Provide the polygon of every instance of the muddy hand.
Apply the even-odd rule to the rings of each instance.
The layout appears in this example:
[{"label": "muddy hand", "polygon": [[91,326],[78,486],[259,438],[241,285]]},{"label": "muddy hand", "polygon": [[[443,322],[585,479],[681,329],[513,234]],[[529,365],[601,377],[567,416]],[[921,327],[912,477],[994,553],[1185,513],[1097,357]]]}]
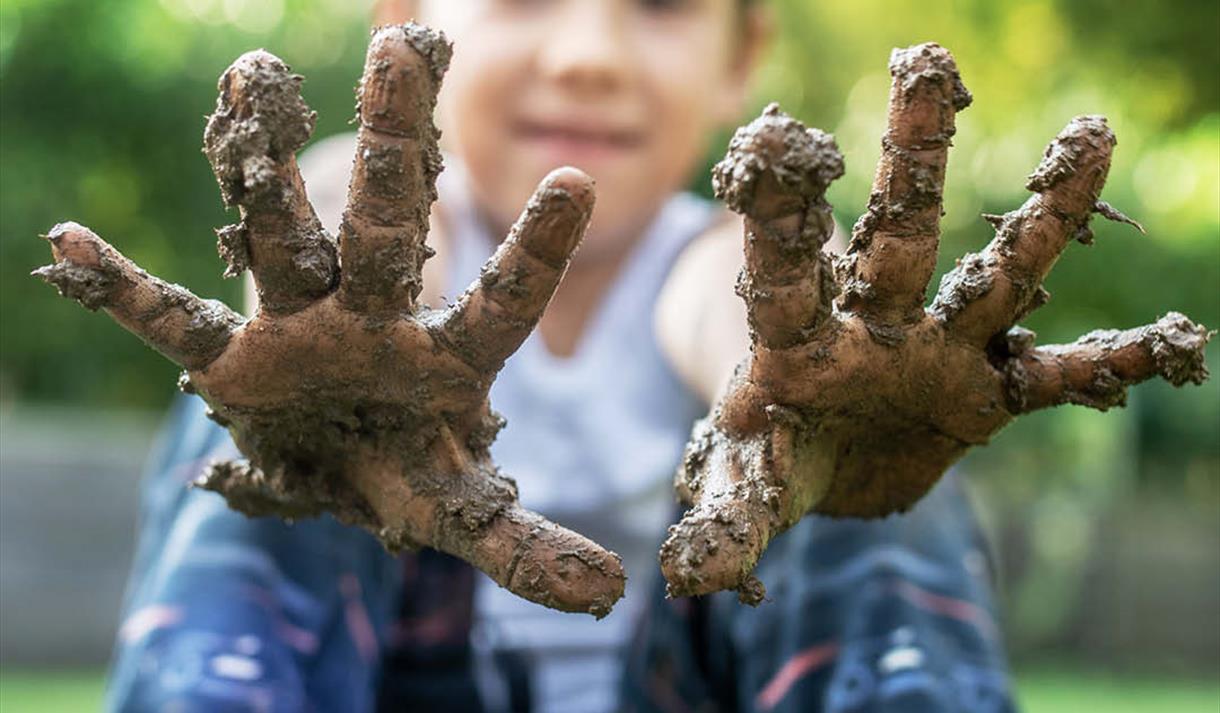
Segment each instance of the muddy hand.
[{"label": "muddy hand", "polygon": [[981,445],[1018,414],[1069,402],[1103,409],[1124,404],[1127,386],[1159,375],[1176,385],[1205,380],[1204,348],[1212,333],[1174,312],[1137,330],[1092,332],[1073,344],[1035,347],[1033,333],[1013,325],[1048,299],[1040,284],[1070,241],[1092,242],[1088,224],[1093,214],[1132,223],[1099,198],[1116,140],[1102,117],[1078,116],[1053,140],[1026,187],[1034,193],[1017,211],[988,218],[997,235],[982,253],[964,256],[945,278],[931,307],[924,309],[925,292],[936,261],[947,151],[955,129],[955,113],[971,102],[950,53],[933,43],[893,52],[888,127],[867,211],[856,224],[847,254],[833,269],[821,249],[834,228],[824,190],[844,169],[832,137],[797,123],[773,106],[737,133],[713,177],[718,196],[745,218],[745,266],[737,286],[748,307],[752,352],[709,417],[696,425],[676,482],[679,496],[691,508],[660,549],[661,567],[674,597],[735,588],[744,602],[759,603],[766,593],[751,571],[770,540],[810,512],[834,516],[879,517],[909,509],[970,446]]},{"label": "muddy hand", "polygon": [[432,112],[451,48],[442,36],[418,25],[383,27],[373,35],[360,88],[358,145],[353,178],[337,242],[323,230],[307,198],[294,156],[313,130],[314,116],[299,96],[300,80],[278,59],[262,50],[241,56],[221,77],[219,102],[205,132],[205,148],[227,205],[240,207],[241,223],[217,231],[229,276],[252,271],[261,305],[252,320],[147,274],[84,226],[63,222],[48,233],[56,263],[34,272],[89,309],[103,309],[128,330],[186,369],[180,385],[205,399],[215,420],[226,426],[248,461],[214,464],[196,484],[221,493],[233,507],[250,515],[311,516],[326,512],[372,532],[392,551],[429,545],[468,560],[506,588],[551,608],[605,616],[622,594],[625,580],[619,557],[519,506],[514,482],[497,471],[488,450],[503,422],[489,407],[487,392],[498,370],[536,325],[583,234],[595,201],[591,179],[574,169],[559,169],[543,180],[508,237],[458,303],[441,312],[416,306],[422,265],[431,252],[424,242],[441,162]]}]

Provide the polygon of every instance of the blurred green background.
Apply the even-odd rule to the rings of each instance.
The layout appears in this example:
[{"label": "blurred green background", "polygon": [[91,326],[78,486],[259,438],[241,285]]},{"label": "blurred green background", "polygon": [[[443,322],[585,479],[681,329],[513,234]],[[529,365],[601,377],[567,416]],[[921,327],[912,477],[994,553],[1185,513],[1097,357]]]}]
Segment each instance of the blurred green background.
[{"label": "blurred green background", "polygon": [[[1094,247],[1071,245],[1047,282],[1053,300],[1025,323],[1045,342],[1070,341],[1090,329],[1135,326],[1175,309],[1215,328],[1220,320],[1220,2],[1107,3],[1100,0],[959,0],[922,2],[773,0],[778,36],[758,81],[757,105],[778,99],[790,113],[836,134],[849,171],[830,191],[841,223],[850,225],[865,202],[884,124],[889,49],[934,39],[952,50],[975,101],[961,116],[947,183],[941,272],[991,237],[979,212],[1004,212],[1024,200],[1023,184],[1050,138],[1075,114],[1105,114],[1120,140],[1103,198],[1146,225],[1148,235],[1098,219]],[[350,129],[354,86],[363,57],[370,0],[3,0],[0,20],[0,414],[53,413],[156,413],[172,396],[176,369],[100,316],[71,305],[26,273],[48,260],[47,245],[35,237],[62,219],[84,221],[152,273],[237,305],[240,283],[222,280],[212,229],[230,222],[200,148],[204,117],[213,108],[217,75],[242,51],[266,46],[307,77],[303,94],[319,115],[317,138]],[[1034,710],[1078,710],[1070,696],[1095,693],[1133,701],[1182,679],[1206,711],[1220,707],[1220,378],[1202,387],[1177,390],[1157,381],[1132,390],[1128,408],[1103,414],[1072,406],[1025,417],[961,464],[977,490],[1001,565],[1001,598],[1010,645]],[[24,679],[9,674],[0,683],[10,697]],[[1220,374],[1220,344],[1212,344],[1208,364]],[[0,660],[10,671],[24,660],[9,651]],[[723,150],[723,139],[709,155],[709,165]]]}]

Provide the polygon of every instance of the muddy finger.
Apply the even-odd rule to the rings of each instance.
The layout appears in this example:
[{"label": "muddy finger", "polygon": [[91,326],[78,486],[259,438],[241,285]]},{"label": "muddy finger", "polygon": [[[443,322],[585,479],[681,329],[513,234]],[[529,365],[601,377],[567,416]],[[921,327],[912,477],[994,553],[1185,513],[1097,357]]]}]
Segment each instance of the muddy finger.
[{"label": "muddy finger", "polygon": [[378,28],[372,35],[359,88],[357,148],[347,202],[338,239],[342,270],[339,298],[351,309],[367,312],[410,310],[421,289],[421,266],[432,253],[426,244],[430,208],[436,197],[435,181],[443,166],[438,146],[439,133],[432,120],[438,90],[450,59],[451,46],[442,34],[411,23]]},{"label": "muddy finger", "polygon": [[210,116],[204,136],[205,151],[219,183],[226,205],[239,206],[242,221],[217,230],[219,252],[227,263],[226,276],[233,277],[250,268],[257,287],[261,308],[274,313],[293,312],[331,291],[339,275],[334,241],[325,233],[307,198],[295,156],[314,130],[315,116],[300,96],[301,76],[292,74],[288,66],[272,54],[259,50],[244,54],[227,69],[220,79],[216,111]]},{"label": "muddy finger", "polygon": [[930,312],[958,337],[983,345],[1044,303],[1049,296],[1042,287],[1042,282],[1070,241],[1092,242],[1089,220],[1096,211],[1113,219],[1130,221],[1098,198],[1107,176],[1116,139],[1103,116],[1080,116],[1072,120],[1047,148],[1043,159],[1026,184],[1034,194],[1018,209],[1001,216],[986,216],[996,226],[996,235],[982,253],[966,255],[958,261],[958,266],[943,278]]},{"label": "muddy finger", "polygon": [[1125,405],[1128,386],[1159,376],[1178,387],[1187,383],[1201,384],[1208,376],[1205,355],[1206,344],[1215,333],[1179,314],[1171,312],[1153,324],[1126,330],[1099,330],[1088,334],[1071,344],[1037,347],[1013,356],[1005,368],[1009,407],[1015,414],[1068,403],[1083,405],[1102,410]]},{"label": "muddy finger", "polygon": [[624,593],[626,577],[619,557],[579,534],[561,527],[530,511],[516,507],[503,513],[471,544],[471,561],[475,563],[497,583],[521,597],[556,610],[591,614],[600,619],[608,614]]},{"label": "muddy finger", "polygon": [[595,197],[592,179],[573,167],[554,170],[542,181],[508,236],[484,267],[480,276],[445,315],[444,332],[446,339],[465,361],[481,371],[495,373],[527,337],[537,323],[564,273],[571,255],[579,244],[592,213]]},{"label": "muddy finger", "polygon": [[955,115],[971,103],[971,95],[962,83],[953,56],[934,42],[893,51],[889,64],[892,77],[887,128],[866,213],[856,223],[847,254],[849,269],[842,300],[844,307],[863,314],[882,324],[899,325],[922,319],[926,288],[936,264],[947,153],[956,130]]},{"label": "muddy finger", "polygon": [[[387,467],[377,461],[355,464],[351,481],[373,513],[375,522],[367,525],[390,551],[430,546],[469,562],[502,586],[528,600],[562,611],[590,613],[599,618],[606,616],[624,592],[626,577],[618,556],[577,533],[557,525],[519,505],[515,483],[487,463],[472,463],[454,433],[442,428],[439,441],[446,455],[429,464],[430,473],[403,473],[394,463]],[[462,468],[464,472],[454,473],[452,467]]]},{"label": "muddy finger", "polygon": [[828,259],[822,248],[835,231],[831,208],[824,197],[827,186],[844,172],[843,160],[832,137],[816,129],[809,129],[784,113],[773,103],[755,120],[735,133],[726,156],[712,171],[716,197],[745,218],[745,269],[739,278],[738,292],[746,302],[753,340],[775,350],[803,344],[829,315],[837,289]]},{"label": "muddy finger", "polygon": [[791,421],[792,414],[780,406],[767,409],[766,421],[755,425],[754,433],[740,433],[733,423],[735,419],[722,408],[696,424],[675,483],[681,501],[691,506],[678,523],[671,527],[658,555],[669,596],[694,596],[721,590],[737,590],[741,602],[757,606],[766,595],[762,584],[752,575],[756,564],[772,539],[792,526],[824,497],[830,484],[823,479],[808,477],[810,450],[797,440]]},{"label": "muddy finger", "polygon": [[223,352],[232,336],[244,321],[239,315],[218,301],[201,299],[182,287],[167,283],[145,272],[84,226],[70,222],[57,225],[45,236],[51,244],[55,264],[39,268],[32,273],[58,289],[62,295],[76,300],[90,310],[103,309],[116,321],[166,357],[188,369],[195,370],[204,368]]}]

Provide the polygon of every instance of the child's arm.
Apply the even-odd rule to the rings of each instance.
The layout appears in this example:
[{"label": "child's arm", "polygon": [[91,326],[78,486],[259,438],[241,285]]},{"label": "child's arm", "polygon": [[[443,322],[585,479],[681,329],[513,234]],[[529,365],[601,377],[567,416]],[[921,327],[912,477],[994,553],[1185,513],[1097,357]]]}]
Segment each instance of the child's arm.
[{"label": "child's arm", "polygon": [[[745,268],[737,286],[745,301],[752,348],[708,418],[697,424],[677,482],[678,495],[692,507],[661,548],[661,566],[674,596],[737,588],[743,601],[759,602],[765,593],[750,572],[769,541],[811,511],[834,516],[879,517],[912,507],[952,463],[1022,413],[1069,402],[1104,409],[1125,403],[1126,386],[1160,375],[1176,385],[1205,380],[1204,347],[1212,333],[1174,312],[1138,330],[1092,332],[1073,344],[1035,347],[1032,333],[1014,325],[1047,299],[1040,284],[1070,241],[1091,242],[1091,215],[1132,222],[1099,198],[1116,140],[1102,117],[1078,117],[1054,140],[1026,186],[1035,194],[1014,212],[990,218],[998,234],[982,253],[965,256],[945,278],[931,307],[924,308],[925,292],[936,261],[945,166],[957,112],[971,101],[948,51],[931,44],[894,52],[888,128],[867,212],[856,225],[849,250],[834,266],[821,249],[834,230],[825,188],[843,172],[842,158],[830,136],[804,127],[773,107],[736,135],[713,177],[718,196],[745,218]],[[710,384],[726,370],[731,340],[695,319],[690,333],[719,340],[687,349],[686,355],[709,363],[679,365],[679,372]],[[730,313],[724,287],[706,285],[689,310],[705,322]],[[724,281],[728,257],[720,257],[712,280]]]},{"label": "child's arm", "polygon": [[[740,217],[726,211],[718,222],[683,250],[666,280],[655,309],[654,324],[656,338],[666,359],[686,384],[709,404],[715,403],[729,383],[736,367],[750,354],[750,338],[746,305],[734,287],[745,264],[742,249],[743,222]],[[845,236],[836,222],[832,236],[823,248],[832,254],[841,254],[845,248]]]},{"label": "child's arm", "polygon": [[488,451],[502,423],[486,398],[495,375],[537,323],[586,227],[595,200],[590,178],[572,168],[555,171],[542,182],[509,236],[463,296],[443,312],[420,307],[421,268],[430,253],[424,242],[440,159],[432,113],[450,47],[443,37],[417,25],[383,27],[374,34],[361,83],[356,161],[337,243],[323,230],[305,193],[294,156],[313,128],[313,114],[299,97],[299,80],[280,60],[262,51],[245,54],[221,77],[221,97],[205,134],[205,147],[227,203],[241,207],[242,223],[219,230],[220,250],[233,275],[250,268],[258,289],[260,308],[252,320],[147,274],[82,225],[61,223],[48,235],[56,263],[36,273],[91,309],[104,308],[115,320],[186,369],[179,384],[203,398],[249,460],[214,464],[195,484],[222,493],[232,507],[248,514],[300,518],[327,512],[372,532],[391,550],[429,546],[464,558],[514,593],[552,608],[604,616],[622,594],[625,579],[618,556],[520,506],[514,482],[498,471]]},{"label": "child's arm", "polygon": [[734,284],[743,264],[741,245],[742,221],[735,215],[727,213],[708,232],[698,237],[682,252],[666,280],[656,305],[654,323],[656,338],[665,357],[686,385],[709,404],[714,403],[726,386],[736,366],[748,355],[750,343],[745,303],[734,293]]}]

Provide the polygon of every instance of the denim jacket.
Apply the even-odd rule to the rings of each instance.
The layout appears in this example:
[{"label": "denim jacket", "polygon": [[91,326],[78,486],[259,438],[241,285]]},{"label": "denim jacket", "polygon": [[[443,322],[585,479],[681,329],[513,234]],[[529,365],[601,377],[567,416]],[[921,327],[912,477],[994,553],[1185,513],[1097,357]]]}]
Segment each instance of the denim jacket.
[{"label": "denim jacket", "polygon": [[[229,509],[218,495],[187,486],[211,459],[237,455],[226,432],[206,419],[200,400],[181,396],[175,403],[145,473],[140,532],[106,697],[108,711],[314,711],[319,713],[372,711],[482,711],[469,643],[473,571],[460,561],[429,549],[393,558],[372,536],[326,517],[290,524],[273,518],[249,518]],[[772,543],[755,572],[768,588],[768,601],[756,608],[740,605],[732,594],[667,600],[659,587],[627,656],[621,703],[623,711],[960,711],[974,713],[1014,710],[1001,640],[993,609],[986,549],[960,487],[951,474],[909,514],[870,522],[808,517]],[[509,708],[529,711],[529,661],[508,659],[499,663],[510,681]]]}]

